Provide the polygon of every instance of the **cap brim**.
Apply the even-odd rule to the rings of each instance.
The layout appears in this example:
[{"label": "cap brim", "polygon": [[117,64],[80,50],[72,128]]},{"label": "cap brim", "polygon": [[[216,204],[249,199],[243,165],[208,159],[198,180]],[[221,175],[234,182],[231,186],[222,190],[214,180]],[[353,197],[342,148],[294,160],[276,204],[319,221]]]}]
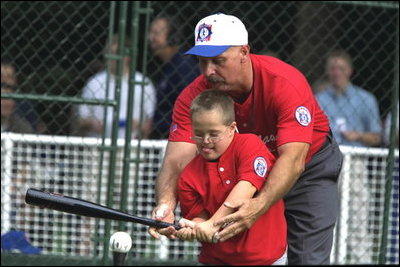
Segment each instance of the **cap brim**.
[{"label": "cap brim", "polygon": [[199,45],[195,46],[186,52],[185,55],[193,55],[205,57],[214,57],[219,55],[226,51],[227,49],[231,47],[232,46],[218,46],[202,45]]}]

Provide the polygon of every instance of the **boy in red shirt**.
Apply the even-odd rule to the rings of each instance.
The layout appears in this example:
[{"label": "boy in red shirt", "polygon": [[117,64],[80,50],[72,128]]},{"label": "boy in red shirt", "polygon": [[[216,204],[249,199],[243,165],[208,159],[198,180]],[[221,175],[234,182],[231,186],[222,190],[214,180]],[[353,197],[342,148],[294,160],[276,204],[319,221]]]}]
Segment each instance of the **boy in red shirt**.
[{"label": "boy in red shirt", "polygon": [[205,90],[193,100],[190,110],[193,132],[192,140],[196,142],[199,154],[184,168],[178,181],[178,193],[183,219],[179,222],[184,228],[174,234],[182,240],[191,240],[195,238],[202,243],[201,252],[199,256],[199,262],[204,264],[245,265],[260,265],[285,264],[286,258],[286,224],[283,200],[279,200],[265,214],[261,215],[251,228],[224,242],[216,243],[213,237],[220,229],[212,224],[217,220],[235,211],[223,205],[224,202],[241,199],[252,198],[263,185],[271,167],[275,160],[275,156],[268,150],[263,142],[255,134],[240,134],[235,132],[236,126],[233,100],[226,94],[217,90]]}]

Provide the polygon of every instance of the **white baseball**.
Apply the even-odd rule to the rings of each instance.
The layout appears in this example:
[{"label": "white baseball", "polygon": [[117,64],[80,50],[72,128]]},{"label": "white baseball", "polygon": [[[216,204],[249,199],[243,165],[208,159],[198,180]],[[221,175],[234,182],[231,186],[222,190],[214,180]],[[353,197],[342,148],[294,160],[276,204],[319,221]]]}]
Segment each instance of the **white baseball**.
[{"label": "white baseball", "polygon": [[109,246],[110,250],[115,252],[126,253],[131,249],[132,245],[132,240],[129,234],[125,232],[116,232],[111,236]]}]

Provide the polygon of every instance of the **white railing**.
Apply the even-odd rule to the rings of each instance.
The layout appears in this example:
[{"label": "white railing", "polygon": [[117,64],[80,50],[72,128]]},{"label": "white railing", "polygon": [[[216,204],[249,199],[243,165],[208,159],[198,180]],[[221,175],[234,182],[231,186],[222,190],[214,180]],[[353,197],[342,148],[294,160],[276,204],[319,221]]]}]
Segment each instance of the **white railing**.
[{"label": "white railing", "polygon": [[[28,186],[80,198],[105,205],[110,154],[106,149],[104,153],[104,159],[100,169],[101,140],[94,138],[9,134],[1,135],[1,162],[2,196],[1,229],[3,234],[12,228],[25,231],[34,245],[43,248],[43,254],[81,256],[94,256],[102,253],[102,238],[104,234],[104,220],[99,220],[62,213],[30,206],[24,203],[24,195]],[[344,157],[344,164],[339,181],[340,209],[331,259],[333,264],[370,263],[377,263],[381,235],[384,207],[385,178],[388,150],[384,148],[365,148],[341,147]],[[127,212],[141,216],[150,217],[154,202],[154,183],[162,162],[167,140],[142,140],[140,155],[141,161],[137,166],[133,161],[130,165],[127,200]],[[138,259],[196,259],[199,246],[196,242],[170,241],[165,239],[158,241],[149,237],[144,226],[133,224],[127,224],[127,231],[131,234],[134,241],[132,256]],[[387,263],[398,263],[398,235],[392,234],[398,229],[398,163],[399,153],[396,149],[395,158],[394,180],[391,207],[397,207],[390,211],[389,225],[396,225],[389,229]],[[119,197],[121,186],[123,148],[124,140],[118,140],[113,208],[119,209]],[[133,140],[131,144],[131,157],[136,158],[137,154],[138,140]],[[117,222],[112,222],[112,229],[116,230]],[[98,178],[102,169],[102,180]],[[110,140],[106,140],[106,145],[110,145]],[[133,198],[137,192],[137,200]]]}]

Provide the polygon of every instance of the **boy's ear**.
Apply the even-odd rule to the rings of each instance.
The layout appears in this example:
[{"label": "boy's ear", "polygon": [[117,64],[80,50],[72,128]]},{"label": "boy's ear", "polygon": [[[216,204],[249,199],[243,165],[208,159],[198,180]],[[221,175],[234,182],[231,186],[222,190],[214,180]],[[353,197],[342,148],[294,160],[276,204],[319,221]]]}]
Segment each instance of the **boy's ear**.
[{"label": "boy's ear", "polygon": [[235,121],[231,123],[233,124],[230,125],[231,130],[237,132],[238,132],[237,125],[237,124]]}]

